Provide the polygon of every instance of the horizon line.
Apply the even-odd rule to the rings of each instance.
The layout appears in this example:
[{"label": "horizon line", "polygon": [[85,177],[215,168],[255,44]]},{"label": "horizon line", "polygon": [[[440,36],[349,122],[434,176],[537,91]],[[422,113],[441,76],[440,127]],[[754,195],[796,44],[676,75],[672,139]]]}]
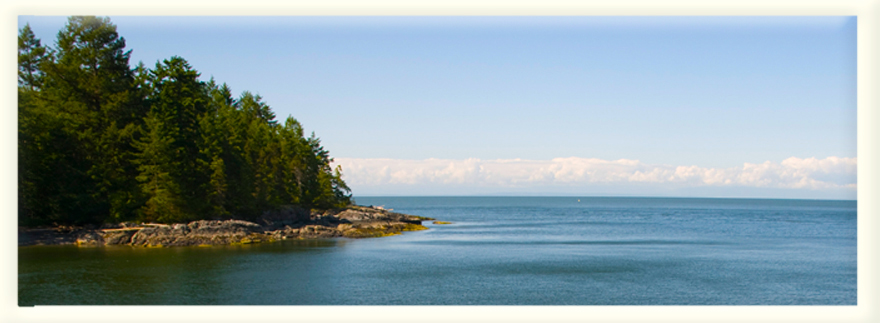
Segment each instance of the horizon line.
[{"label": "horizon line", "polygon": [[755,197],[705,197],[683,196],[647,196],[625,195],[600,195],[602,196],[590,195],[362,195],[360,196],[352,195],[353,200],[362,197],[368,198],[377,197],[459,197],[465,198],[474,197],[550,197],[583,198],[653,198],[660,199],[664,198],[683,199],[730,199],[753,200],[800,200],[823,201],[850,201],[857,202],[857,199],[844,199],[822,198],[789,198]]}]

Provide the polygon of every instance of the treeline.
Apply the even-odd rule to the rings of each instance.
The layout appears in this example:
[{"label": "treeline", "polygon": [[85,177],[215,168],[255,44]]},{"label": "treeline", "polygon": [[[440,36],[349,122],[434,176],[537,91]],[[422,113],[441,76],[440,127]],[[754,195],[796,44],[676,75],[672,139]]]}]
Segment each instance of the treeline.
[{"label": "treeline", "polygon": [[289,117],[280,125],[271,109],[259,96],[246,92],[234,99],[228,86],[199,80],[200,74],[182,58],[174,57],[158,62],[152,70],[141,64],[133,68],[129,64],[130,52],[108,18],[70,17],[65,27],[58,33],[55,47],[44,47],[28,25],[20,30],[18,41],[19,64],[18,87],[18,199],[20,225],[80,224],[129,221],[180,222],[201,219],[252,219],[267,211],[286,205],[323,209],[344,206],[350,203],[350,191],[341,178],[341,168],[331,169],[331,158],[315,136],[306,137],[299,122]]}]

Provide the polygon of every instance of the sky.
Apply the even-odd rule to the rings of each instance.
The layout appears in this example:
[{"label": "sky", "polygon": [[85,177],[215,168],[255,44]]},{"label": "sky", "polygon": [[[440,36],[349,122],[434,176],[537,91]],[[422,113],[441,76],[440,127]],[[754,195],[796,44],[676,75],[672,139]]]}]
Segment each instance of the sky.
[{"label": "sky", "polygon": [[[282,120],[291,115],[316,134],[340,166],[355,196],[384,195],[585,195],[856,199],[856,17],[179,17],[110,16],[132,52],[132,65],[142,62],[149,67],[174,55],[184,57],[206,79],[228,84],[236,93],[247,91],[260,94]],[[67,17],[51,16],[19,16],[19,28],[28,23],[44,44],[52,46]]]}]

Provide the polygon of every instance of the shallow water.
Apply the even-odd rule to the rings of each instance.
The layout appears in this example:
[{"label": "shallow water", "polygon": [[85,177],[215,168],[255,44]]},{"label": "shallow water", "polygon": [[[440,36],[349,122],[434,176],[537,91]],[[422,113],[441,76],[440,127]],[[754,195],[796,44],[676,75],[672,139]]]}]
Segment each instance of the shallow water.
[{"label": "shallow water", "polygon": [[400,212],[454,222],[448,225],[425,224],[432,229],[377,239],[297,241],[242,246],[161,248],[41,246],[19,248],[19,305],[92,304],[357,304],[380,305],[392,304],[629,305],[761,304],[770,305],[856,305],[856,201],[641,198],[505,197],[363,197],[356,199],[360,205],[382,205]]}]

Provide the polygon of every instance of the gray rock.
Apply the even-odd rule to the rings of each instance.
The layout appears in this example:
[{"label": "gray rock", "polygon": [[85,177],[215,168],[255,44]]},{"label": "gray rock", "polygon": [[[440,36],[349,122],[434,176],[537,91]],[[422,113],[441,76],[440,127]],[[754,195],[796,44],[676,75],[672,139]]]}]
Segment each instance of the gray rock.
[{"label": "gray rock", "polygon": [[123,245],[130,244],[134,235],[138,231],[132,230],[124,230],[120,231],[116,231],[104,233],[103,237],[105,245]]},{"label": "gray rock", "polygon": [[268,230],[273,230],[278,229],[286,225],[290,225],[296,223],[300,223],[309,222],[311,215],[309,211],[300,207],[294,206],[284,206],[276,210],[264,212],[257,222]]},{"label": "gray rock", "polygon": [[93,230],[89,230],[87,231],[82,231],[77,234],[76,245],[103,245],[104,241],[102,236]]},{"label": "gray rock", "polygon": [[419,225],[424,218],[372,208],[354,206],[352,207],[311,213],[305,209],[294,207],[287,207],[271,212],[265,213],[258,223],[239,220],[205,220],[195,221],[185,224],[180,223],[171,225],[123,223],[103,226],[102,230],[86,227],[62,227],[42,229],[19,229],[19,245],[46,244],[109,245],[160,246],[215,245],[237,243],[254,243],[277,239],[313,239],[343,237],[356,238],[382,236],[408,231],[428,229]]}]

